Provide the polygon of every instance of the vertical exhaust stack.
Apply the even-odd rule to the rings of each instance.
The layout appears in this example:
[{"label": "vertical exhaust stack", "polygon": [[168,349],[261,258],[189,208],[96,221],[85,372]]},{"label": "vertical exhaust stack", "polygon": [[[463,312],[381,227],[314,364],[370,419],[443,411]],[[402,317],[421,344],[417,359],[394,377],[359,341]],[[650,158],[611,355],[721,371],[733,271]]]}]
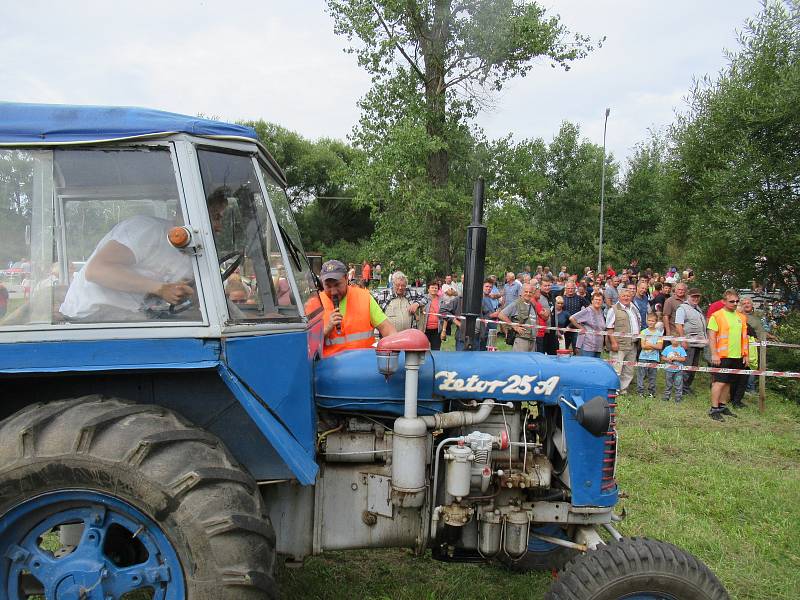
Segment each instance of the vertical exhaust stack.
[{"label": "vertical exhaust stack", "polygon": [[483,222],[484,184],[483,178],[479,178],[475,183],[473,195],[473,206],[472,221],[467,229],[463,294],[462,315],[466,317],[465,336],[465,347],[467,351],[477,350],[473,347],[476,328],[476,319],[480,317],[481,311],[486,250],[487,229]]}]

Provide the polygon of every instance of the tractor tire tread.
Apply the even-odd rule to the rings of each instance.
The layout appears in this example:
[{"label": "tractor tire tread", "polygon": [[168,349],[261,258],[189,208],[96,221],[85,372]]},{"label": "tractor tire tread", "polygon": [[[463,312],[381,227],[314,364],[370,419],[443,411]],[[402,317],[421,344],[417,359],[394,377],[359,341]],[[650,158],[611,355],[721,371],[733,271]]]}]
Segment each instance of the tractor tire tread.
[{"label": "tractor tire tread", "polygon": [[545,596],[545,600],[612,600],[625,594],[644,591],[636,588],[636,578],[650,578],[669,588],[661,590],[683,600],[729,600],[729,596],[721,582],[699,559],[671,544],[647,538],[632,537],[614,541],[578,556],[569,562],[559,574],[559,578]]},{"label": "tractor tire tread", "polygon": [[[159,406],[137,404],[114,398],[91,396],[27,408],[0,423],[0,515],[20,501],[20,489],[28,497],[49,491],[81,488],[108,493],[127,501],[159,523],[178,552],[191,592],[186,595],[199,600],[263,600],[277,598],[277,587],[272,573],[275,561],[275,535],[255,482],[240,466],[217,437],[195,427],[176,414]],[[20,427],[29,431],[25,446],[31,456],[20,456]],[[2,445],[11,436],[15,443]],[[141,450],[143,441],[149,449]]]}]

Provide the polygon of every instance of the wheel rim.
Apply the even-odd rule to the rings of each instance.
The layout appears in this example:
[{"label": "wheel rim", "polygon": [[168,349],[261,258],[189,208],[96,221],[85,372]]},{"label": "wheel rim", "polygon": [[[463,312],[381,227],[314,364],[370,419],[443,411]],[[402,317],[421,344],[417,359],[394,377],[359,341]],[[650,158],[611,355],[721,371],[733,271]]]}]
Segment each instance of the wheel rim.
[{"label": "wheel rim", "polygon": [[[168,538],[154,521],[126,502],[104,493],[85,491],[63,491],[45,494],[26,500],[4,515],[0,521],[0,556],[5,558],[0,569],[0,588],[10,600],[22,600],[35,593],[57,600],[106,600],[110,598],[128,600],[179,600],[185,597],[184,576],[178,556]],[[65,532],[69,532],[73,540],[64,541]]]}]

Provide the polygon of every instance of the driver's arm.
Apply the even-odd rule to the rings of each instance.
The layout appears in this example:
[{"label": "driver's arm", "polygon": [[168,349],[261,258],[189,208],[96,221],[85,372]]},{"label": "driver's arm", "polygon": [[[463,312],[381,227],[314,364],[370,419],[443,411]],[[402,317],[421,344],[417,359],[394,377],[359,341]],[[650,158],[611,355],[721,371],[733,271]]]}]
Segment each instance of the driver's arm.
[{"label": "driver's arm", "polygon": [[125,292],[134,292],[157,295],[171,304],[176,304],[195,293],[193,288],[184,282],[165,283],[145,277],[136,272],[132,267],[135,263],[135,257],[132,251],[126,246],[118,242],[110,240],[99,249],[91,260],[86,266],[86,280],[105,287]]}]

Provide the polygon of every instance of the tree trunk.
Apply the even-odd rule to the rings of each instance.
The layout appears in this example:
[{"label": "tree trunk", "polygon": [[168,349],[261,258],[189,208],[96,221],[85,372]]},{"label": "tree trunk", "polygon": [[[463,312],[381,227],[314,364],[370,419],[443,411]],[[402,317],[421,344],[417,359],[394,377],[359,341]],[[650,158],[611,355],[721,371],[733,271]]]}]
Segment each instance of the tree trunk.
[{"label": "tree trunk", "polygon": [[[433,19],[430,30],[420,38],[425,67],[426,128],[428,136],[443,143],[446,139],[445,53],[450,34],[451,18],[451,0],[435,0]],[[433,217],[433,230],[436,237],[434,241],[434,257],[439,266],[447,273],[451,273],[450,240],[450,226],[446,214],[437,213]],[[435,195],[446,190],[449,176],[449,150],[444,147],[430,153],[427,158],[427,174]]]}]

